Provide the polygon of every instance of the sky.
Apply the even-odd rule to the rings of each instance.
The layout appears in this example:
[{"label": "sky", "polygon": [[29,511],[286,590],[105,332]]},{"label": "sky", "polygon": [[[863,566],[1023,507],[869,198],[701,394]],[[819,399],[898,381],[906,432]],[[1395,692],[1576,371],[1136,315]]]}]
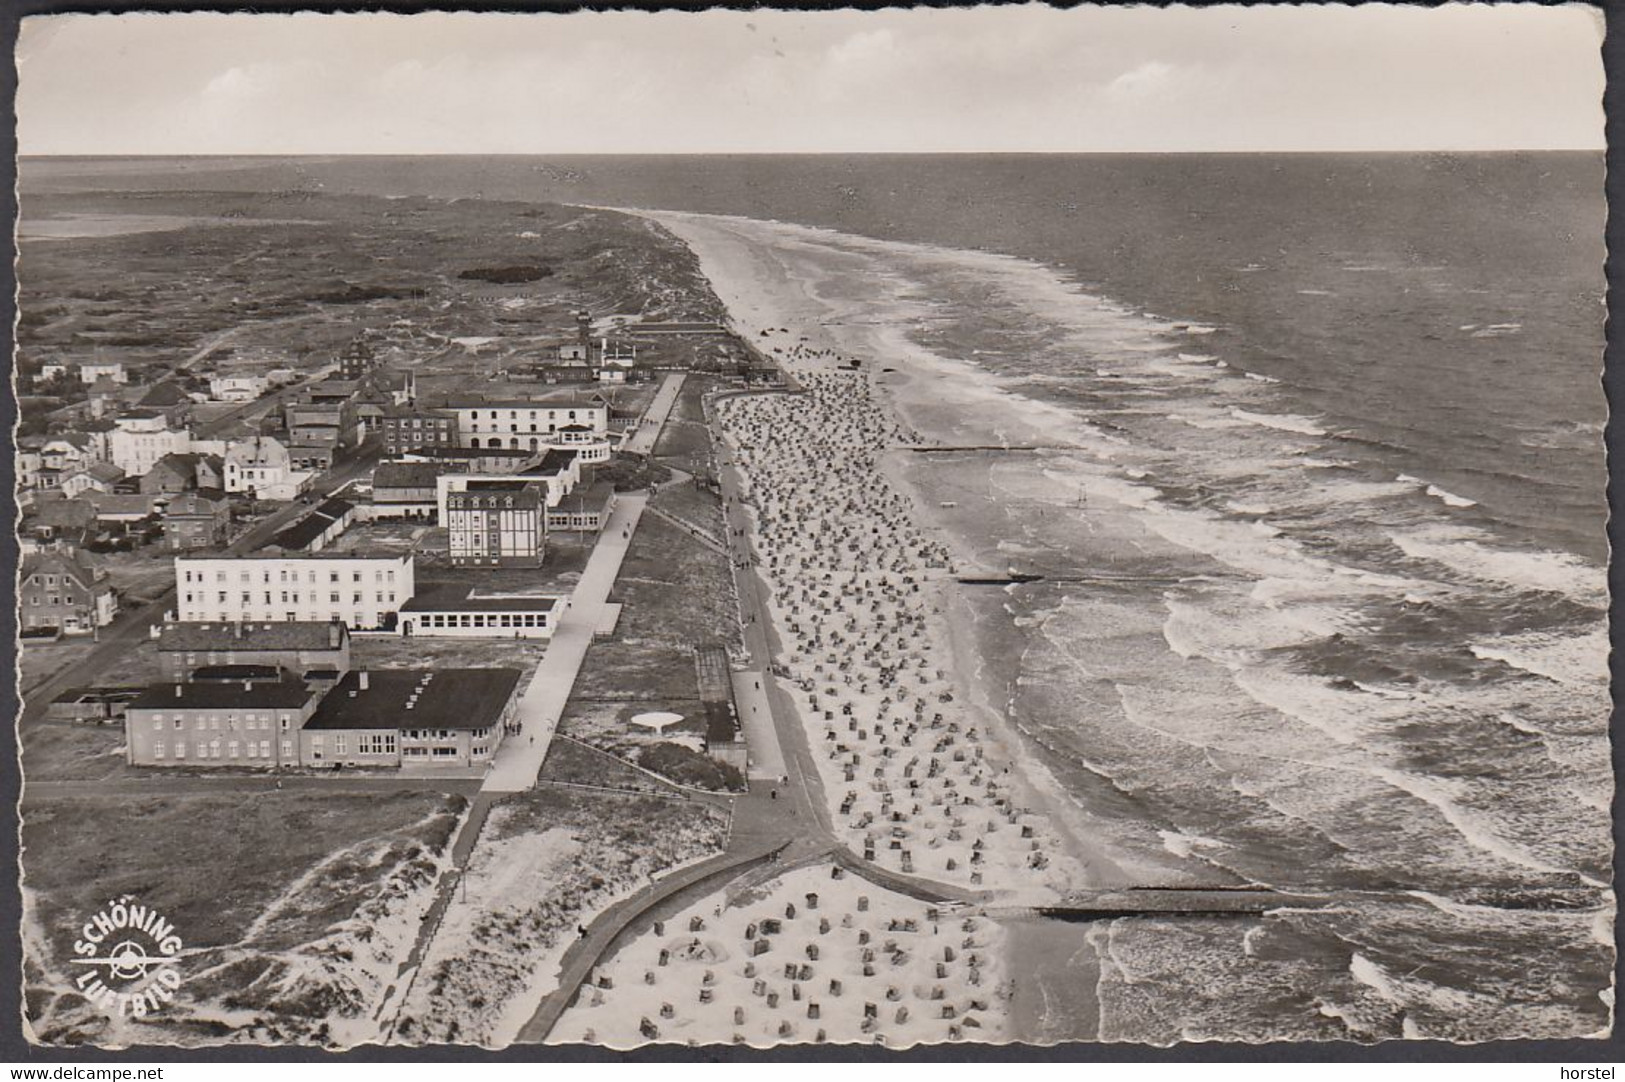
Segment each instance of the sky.
[{"label": "sky", "polygon": [[1591,149],[1603,147],[1601,15],[1593,9],[1508,4],[1420,8],[1377,5],[1186,9],[1022,6],[888,11],[361,15],[144,14],[29,17],[18,36],[18,136],[23,154],[273,154],[1152,151]]}]

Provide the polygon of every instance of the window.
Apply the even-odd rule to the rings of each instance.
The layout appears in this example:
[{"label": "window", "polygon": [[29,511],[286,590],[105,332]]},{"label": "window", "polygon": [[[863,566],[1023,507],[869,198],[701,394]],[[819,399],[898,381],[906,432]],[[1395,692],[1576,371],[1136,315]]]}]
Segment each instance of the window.
[{"label": "window", "polygon": [[153,728],[156,730],[161,730],[162,728],[163,719],[162,715],[157,715],[155,714],[153,718]]},{"label": "window", "polygon": [[238,758],[239,752],[239,745],[237,741],[233,740],[228,742],[228,757],[234,759]]},{"label": "window", "polygon": [[176,741],[175,748],[175,759],[184,759],[186,756],[186,745],[184,741]]},{"label": "window", "polygon": [[342,756],[347,754],[347,737],[341,734],[334,736],[334,751],[335,755]]},{"label": "window", "polygon": [[153,745],[153,755],[154,759],[164,759],[166,754],[165,744],[161,742],[155,742]]},{"label": "window", "polygon": [[281,744],[281,752],[283,759],[292,761],[293,756],[293,746],[291,740],[283,740]]}]

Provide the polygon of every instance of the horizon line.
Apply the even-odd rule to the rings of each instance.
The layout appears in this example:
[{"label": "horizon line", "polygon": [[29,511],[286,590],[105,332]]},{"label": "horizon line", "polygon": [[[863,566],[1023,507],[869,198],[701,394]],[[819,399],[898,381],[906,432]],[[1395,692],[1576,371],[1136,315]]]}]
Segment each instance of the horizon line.
[{"label": "horizon line", "polygon": [[853,150],[795,150],[773,151],[729,150],[645,151],[626,150],[570,151],[386,151],[351,152],[332,151],[180,152],[19,152],[16,160],[53,159],[110,159],[335,158],[578,157],[794,157],[825,156],[876,157],[931,156],[973,156],[1282,155],[1546,154],[1604,154],[1608,149],[1606,145],[1593,147],[1459,147],[1292,149],[1068,150],[917,150],[895,151]]}]

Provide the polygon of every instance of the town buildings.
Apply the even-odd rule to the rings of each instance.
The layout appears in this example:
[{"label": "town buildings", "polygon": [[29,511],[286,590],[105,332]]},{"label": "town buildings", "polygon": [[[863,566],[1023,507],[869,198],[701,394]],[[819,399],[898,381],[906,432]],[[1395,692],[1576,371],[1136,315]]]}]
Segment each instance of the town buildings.
[{"label": "town buildings", "polygon": [[545,550],[547,522],[544,493],[536,485],[515,479],[492,479],[470,478],[461,491],[448,492],[443,523],[448,529],[449,553],[453,566],[539,567]]},{"label": "town buildings", "polygon": [[104,570],[93,567],[75,554],[48,551],[24,558],[19,574],[19,622],[22,630],[57,629],[66,634],[88,633],[111,622],[117,611],[117,596]]},{"label": "town buildings", "polygon": [[237,557],[185,556],[176,558],[177,617],[188,621],[343,621],[356,629],[394,629],[398,609],[415,594],[414,565],[412,556],[310,555],[283,555]]},{"label": "town buildings", "polygon": [[165,455],[139,480],[140,491],[149,494],[176,493],[198,489],[224,491],[224,461],[222,456],[188,452]]},{"label": "town buildings", "polygon": [[515,715],[520,669],[495,668],[418,670],[374,669],[348,672],[326,696],[300,734],[302,763],[309,768],[328,766],[478,767],[490,763]]},{"label": "town buildings", "polygon": [[274,667],[299,679],[319,678],[324,674],[333,679],[351,668],[351,638],[347,626],[340,621],[228,622],[195,622],[169,621],[153,629],[158,655],[167,680],[187,681],[199,667],[255,665]]},{"label": "town buildings", "polygon": [[230,524],[230,506],[225,500],[215,500],[204,497],[194,491],[173,496],[164,511],[164,547],[172,551],[189,551],[212,548],[222,544],[227,540]]},{"label": "town buildings", "polygon": [[232,374],[213,377],[210,381],[210,396],[217,401],[242,403],[254,401],[266,392],[270,386],[270,379],[263,375]]},{"label": "town buildings", "polygon": [[299,734],[321,700],[320,692],[300,681],[248,682],[178,682],[152,685],[130,703],[125,712],[127,763],[144,766],[183,766],[190,765],[283,767],[299,765]]},{"label": "town buildings", "polygon": [[416,596],[401,608],[399,627],[401,635],[422,637],[550,639],[569,599],[553,595],[471,588],[459,585],[429,588]]},{"label": "town buildings", "polygon": [[330,497],[298,521],[278,532],[268,547],[286,552],[320,552],[341,535],[350,525],[355,515],[355,506],[347,500]]},{"label": "town buildings", "polygon": [[224,488],[227,493],[246,493],[257,498],[273,500],[292,500],[305,490],[313,476],[311,472],[295,468],[292,455],[280,441],[267,436],[255,436],[230,444],[224,457]]},{"label": "town buildings", "polygon": [[547,511],[547,526],[548,530],[591,532],[599,532],[608,521],[616,505],[616,492],[610,482],[596,482],[588,486],[579,488]]},{"label": "town buildings", "polygon": [[122,362],[97,362],[82,362],[78,367],[78,378],[80,383],[88,386],[104,379],[117,384],[125,384],[129,382],[129,375]]},{"label": "town buildings", "polygon": [[75,497],[87,492],[112,493],[124,476],[124,471],[114,464],[106,462],[93,462],[64,473],[59,477],[57,486],[66,497]]},{"label": "town buildings", "polygon": [[537,400],[489,400],[477,397],[453,397],[446,402],[444,408],[456,414],[461,439],[470,447],[504,447],[512,449],[541,450],[545,445],[558,445],[560,432],[568,428],[601,439],[608,439],[608,406],[602,403],[573,399]]},{"label": "town buildings", "polygon": [[455,448],[461,445],[457,414],[452,411],[409,407],[395,407],[385,412],[382,421],[384,447],[387,454],[396,455],[426,447],[435,448]]},{"label": "town buildings", "polygon": [[372,515],[373,519],[388,518],[435,518],[437,511],[437,479],[444,470],[431,462],[382,462],[374,469],[372,483]]},{"label": "town buildings", "polygon": [[191,451],[192,439],[189,430],[171,428],[169,419],[157,410],[139,410],[115,419],[115,427],[108,435],[108,459],[128,476],[139,477],[148,472],[158,460],[167,455]]}]

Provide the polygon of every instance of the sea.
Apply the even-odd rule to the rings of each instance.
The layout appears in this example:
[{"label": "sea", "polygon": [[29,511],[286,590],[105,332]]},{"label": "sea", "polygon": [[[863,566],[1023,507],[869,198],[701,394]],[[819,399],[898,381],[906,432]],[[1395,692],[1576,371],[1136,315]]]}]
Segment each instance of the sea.
[{"label": "sea", "polygon": [[1085,818],[1092,838],[1141,886],[1267,887],[1326,894],[1330,904],[1246,918],[1120,919],[1081,931],[1100,959],[1098,1036],[1120,1041],[1567,1037],[1601,1034],[1612,1026],[1613,921],[1603,386],[1603,164],[1600,154],[797,156],[24,160],[21,192],[110,188],[287,191],[551,201],[729,215],[791,229],[797,245],[829,248],[827,290],[851,317],[898,322],[912,349],[998,394],[974,417],[919,407],[910,419],[941,443],[1021,438],[1033,451],[923,455],[909,469],[961,551],[983,567],[1029,579],[972,597],[985,674],[1005,690],[1006,714]]}]

